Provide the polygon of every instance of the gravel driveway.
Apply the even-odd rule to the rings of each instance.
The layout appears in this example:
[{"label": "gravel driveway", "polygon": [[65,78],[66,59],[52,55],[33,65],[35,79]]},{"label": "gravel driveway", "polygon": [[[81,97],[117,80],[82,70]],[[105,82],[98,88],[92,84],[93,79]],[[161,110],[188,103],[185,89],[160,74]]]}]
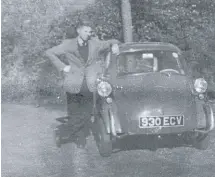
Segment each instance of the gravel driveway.
[{"label": "gravel driveway", "polygon": [[212,132],[211,144],[209,149],[205,151],[200,151],[193,149],[187,148],[167,149],[163,149],[153,152],[146,150],[129,151],[116,153],[109,158],[103,158],[99,156],[94,142],[91,136],[88,140],[87,148],[83,150],[77,148],[74,144],[66,144],[60,149],[56,148],[52,136],[52,130],[55,125],[55,118],[66,115],[64,109],[56,106],[43,107],[35,108],[34,106],[28,105],[2,104],[2,177],[80,177],[153,177],[215,177],[215,132]]}]

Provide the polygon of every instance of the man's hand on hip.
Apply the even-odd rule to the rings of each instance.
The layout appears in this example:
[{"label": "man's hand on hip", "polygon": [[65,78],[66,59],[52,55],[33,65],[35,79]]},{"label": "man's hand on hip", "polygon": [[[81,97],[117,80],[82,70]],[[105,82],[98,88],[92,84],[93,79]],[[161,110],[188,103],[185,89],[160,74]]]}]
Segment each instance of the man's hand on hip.
[{"label": "man's hand on hip", "polygon": [[72,66],[68,65],[64,67],[63,71],[67,73],[70,71],[71,67]]}]

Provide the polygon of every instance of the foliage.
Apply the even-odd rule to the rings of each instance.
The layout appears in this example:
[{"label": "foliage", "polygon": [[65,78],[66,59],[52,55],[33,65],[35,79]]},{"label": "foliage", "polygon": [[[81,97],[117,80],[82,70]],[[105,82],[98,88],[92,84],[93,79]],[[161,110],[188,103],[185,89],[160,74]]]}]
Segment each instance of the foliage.
[{"label": "foliage", "polygon": [[[76,34],[75,27],[79,19],[86,18],[91,20],[97,34],[101,39],[116,38],[123,41],[123,33],[121,21],[120,0],[95,0],[95,3],[89,5],[83,10],[84,4],[89,0],[83,0],[75,3],[82,3],[81,8],[72,4],[68,1],[59,0],[51,1],[46,1],[2,0],[2,67],[2,80],[3,88],[8,89],[8,85],[20,85],[18,90],[28,91],[33,93],[45,89],[51,92],[56,92],[57,83],[60,77],[47,58],[43,56],[44,51],[48,48],[58,44],[64,39],[74,37]],[[161,41],[173,43],[180,47],[185,53],[188,62],[194,61],[198,61],[200,68],[212,68],[215,64],[215,42],[215,10],[215,0],[169,0],[165,1],[161,0],[130,0],[132,9],[133,33],[135,41]]]},{"label": "foliage", "polygon": [[[134,41],[158,41],[169,42],[177,45],[184,51],[188,52],[188,60],[200,60],[199,62],[209,65],[215,62],[214,52],[215,26],[214,22],[215,18],[215,13],[214,9],[215,5],[215,1],[211,0],[196,0],[183,0],[179,1],[173,0],[164,1],[160,0],[151,1],[145,0],[130,0],[132,8],[132,12],[134,35]],[[122,41],[123,40],[121,19],[120,0],[97,0],[96,3],[89,6],[83,11],[78,11],[75,13],[66,12],[63,18],[59,19],[57,24],[55,21],[56,29],[73,29],[71,33],[66,37],[71,37],[75,36],[75,32],[74,27],[78,20],[82,18],[87,18],[91,20],[96,32],[100,38],[116,38]]]},{"label": "foliage", "polygon": [[74,4],[68,5],[68,3],[64,3],[57,0],[49,1],[42,1],[8,0],[2,0],[2,72],[2,95],[3,99],[12,99],[16,97],[20,97],[21,93],[25,96],[31,95],[31,97],[35,97],[37,94],[54,92],[61,89],[56,85],[59,78],[58,74],[54,69],[51,64],[44,56],[44,51],[48,48],[59,43],[62,39],[63,34],[60,29],[55,29],[55,31],[50,31],[51,24],[59,20],[62,16],[63,9],[69,8],[73,11],[79,8],[83,8],[88,1],[84,0],[78,2],[80,6],[73,9]]}]

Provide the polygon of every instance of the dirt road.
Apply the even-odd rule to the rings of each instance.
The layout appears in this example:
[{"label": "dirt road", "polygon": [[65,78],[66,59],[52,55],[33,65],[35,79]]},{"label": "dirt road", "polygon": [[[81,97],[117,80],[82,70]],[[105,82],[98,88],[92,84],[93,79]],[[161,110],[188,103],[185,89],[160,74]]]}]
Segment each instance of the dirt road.
[{"label": "dirt road", "polygon": [[89,138],[87,146],[85,150],[77,149],[74,144],[66,144],[60,149],[56,148],[53,141],[52,132],[55,122],[54,118],[65,115],[64,109],[52,106],[36,108],[32,106],[22,105],[2,104],[2,177],[87,177],[158,177],[215,177],[215,132],[212,133],[211,145],[209,149],[205,151],[200,151],[188,148],[168,149],[164,149],[153,152],[147,150],[141,151],[118,152],[109,158],[104,158],[100,157],[92,138]]}]

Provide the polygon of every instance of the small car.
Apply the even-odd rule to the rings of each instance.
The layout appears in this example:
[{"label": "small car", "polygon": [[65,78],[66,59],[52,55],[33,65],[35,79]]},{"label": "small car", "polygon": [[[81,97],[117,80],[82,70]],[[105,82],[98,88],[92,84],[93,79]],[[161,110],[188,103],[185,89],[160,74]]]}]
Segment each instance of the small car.
[{"label": "small car", "polygon": [[94,93],[94,119],[92,120],[93,128],[93,133],[100,155],[104,157],[109,157],[112,153],[124,150],[143,149],[155,150],[161,148],[189,147],[204,150],[208,148],[210,133],[214,128],[214,115],[211,104],[208,101],[206,92],[207,88],[207,82],[202,78],[193,79],[189,68],[181,50],[173,44],[160,42],[151,42],[135,43],[128,43],[120,44],[109,52],[106,58],[104,70],[98,77],[97,82],[97,89]]}]

